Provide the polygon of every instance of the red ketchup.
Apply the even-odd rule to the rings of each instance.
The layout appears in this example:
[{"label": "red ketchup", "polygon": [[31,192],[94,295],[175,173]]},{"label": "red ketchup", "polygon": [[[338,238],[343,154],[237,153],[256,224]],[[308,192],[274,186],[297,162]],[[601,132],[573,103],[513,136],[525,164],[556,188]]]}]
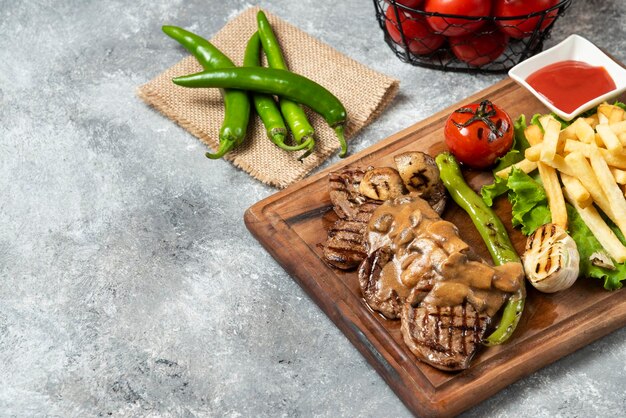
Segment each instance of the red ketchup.
[{"label": "red ketchup", "polygon": [[584,62],[572,60],[566,60],[546,66],[528,76],[526,82],[545,97],[551,103],[565,112],[570,113],[585,103],[615,89],[616,85],[604,67],[594,67]]}]

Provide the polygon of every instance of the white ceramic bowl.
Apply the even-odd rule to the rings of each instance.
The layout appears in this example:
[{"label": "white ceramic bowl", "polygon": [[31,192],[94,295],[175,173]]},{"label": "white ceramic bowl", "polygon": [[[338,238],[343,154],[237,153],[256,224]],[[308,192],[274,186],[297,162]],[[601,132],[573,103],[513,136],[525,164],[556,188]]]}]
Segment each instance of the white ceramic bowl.
[{"label": "white ceramic bowl", "polygon": [[[572,35],[553,47],[538,54],[520,63],[509,70],[509,76],[532,93],[546,106],[553,112],[563,119],[569,121],[581,113],[602,103],[618,96],[626,90],[626,70],[609,57],[591,42],[578,35]],[[616,84],[616,89],[587,102],[579,107],[571,113],[567,113],[556,107],[528,84],[525,80],[529,75],[546,66],[563,60],[575,60],[585,62],[593,66],[601,66],[605,68]]]}]

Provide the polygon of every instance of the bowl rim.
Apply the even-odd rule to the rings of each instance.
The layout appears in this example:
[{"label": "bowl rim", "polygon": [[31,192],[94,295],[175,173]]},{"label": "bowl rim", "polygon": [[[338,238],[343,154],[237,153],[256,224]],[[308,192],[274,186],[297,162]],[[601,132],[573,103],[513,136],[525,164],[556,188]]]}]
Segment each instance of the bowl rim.
[{"label": "bowl rim", "polygon": [[[553,112],[563,119],[567,121],[571,120],[581,113],[601,103],[626,91],[626,69],[589,40],[577,34],[573,34],[568,37],[556,45],[533,56],[512,67],[507,73],[510,77],[529,91]],[[526,82],[525,78],[534,72],[548,65],[568,59],[569,58],[561,58],[550,61],[549,57],[570,46],[571,43],[574,46],[568,55],[572,55],[572,60],[577,52],[584,48],[584,52],[588,54],[598,54],[602,60],[593,62],[587,61],[582,57],[576,57],[576,60],[582,61],[594,66],[603,66],[609,73],[616,85],[616,88],[602,95],[592,99],[582,104],[576,109],[569,113],[562,110],[551,103],[545,97]],[[519,73],[526,73],[527,75],[523,76]]]}]

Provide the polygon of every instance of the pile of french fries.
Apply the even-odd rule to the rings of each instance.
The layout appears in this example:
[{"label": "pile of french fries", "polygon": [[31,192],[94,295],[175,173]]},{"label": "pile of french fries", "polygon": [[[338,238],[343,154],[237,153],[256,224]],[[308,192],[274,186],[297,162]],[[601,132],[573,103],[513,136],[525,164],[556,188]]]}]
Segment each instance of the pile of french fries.
[{"label": "pile of french fries", "polygon": [[567,229],[567,215],[565,200],[574,206],[595,237],[611,257],[619,263],[626,262],[626,248],[600,215],[598,209],[614,222],[626,237],[626,117],[624,110],[619,107],[604,103],[599,106],[597,113],[589,117],[580,117],[565,129],[561,129],[560,123],[550,115],[539,118],[543,129],[531,124],[525,131],[526,138],[531,146],[525,151],[525,159],[495,174],[506,179],[514,166],[527,173],[538,170],[547,195],[553,222]]}]

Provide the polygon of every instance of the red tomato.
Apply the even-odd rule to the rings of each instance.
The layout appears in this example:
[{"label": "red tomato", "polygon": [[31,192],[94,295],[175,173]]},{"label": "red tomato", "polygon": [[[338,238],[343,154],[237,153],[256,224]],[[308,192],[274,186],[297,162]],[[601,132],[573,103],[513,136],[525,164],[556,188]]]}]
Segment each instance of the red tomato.
[{"label": "red tomato", "polygon": [[479,103],[475,103],[458,109],[449,116],[444,129],[446,145],[459,161],[473,168],[484,169],[493,165],[498,157],[504,156],[510,149],[513,142],[513,127],[512,122],[508,114],[488,100]]},{"label": "red tomato", "polygon": [[471,66],[481,66],[490,63],[499,57],[504,51],[508,43],[508,36],[498,30],[494,25],[490,25],[480,32],[456,37],[449,37],[449,43],[452,51],[458,59],[467,63]]},{"label": "red tomato", "polygon": [[[413,53],[419,55],[429,54],[437,49],[444,43],[445,39],[442,35],[434,34],[432,30],[427,24],[423,16],[397,8],[402,30],[409,49]],[[386,14],[386,28],[393,41],[400,45],[404,45],[402,39],[399,26],[397,22],[395,10],[393,7],[388,7]]]},{"label": "red tomato", "polygon": [[[483,0],[426,0],[424,8],[425,12],[435,12],[445,14],[472,16],[489,16],[491,8],[491,1]],[[459,18],[448,18],[444,17],[428,16],[427,19],[429,25],[438,33],[448,36],[459,36],[473,32],[483,25],[485,21],[479,20],[471,20]]]},{"label": "red tomato", "polygon": [[[494,0],[494,16],[499,17],[509,17],[522,16],[548,9],[558,4],[560,0]],[[527,19],[499,20],[497,22],[503,32],[507,33],[510,36],[518,39],[530,36],[537,27],[542,16],[537,16]],[[548,13],[541,24],[540,30],[544,30],[547,26],[553,22],[557,15],[558,9]]]},{"label": "red tomato", "polygon": [[425,0],[395,0],[396,4],[401,4],[410,8],[417,9],[421,7],[424,1]]}]

